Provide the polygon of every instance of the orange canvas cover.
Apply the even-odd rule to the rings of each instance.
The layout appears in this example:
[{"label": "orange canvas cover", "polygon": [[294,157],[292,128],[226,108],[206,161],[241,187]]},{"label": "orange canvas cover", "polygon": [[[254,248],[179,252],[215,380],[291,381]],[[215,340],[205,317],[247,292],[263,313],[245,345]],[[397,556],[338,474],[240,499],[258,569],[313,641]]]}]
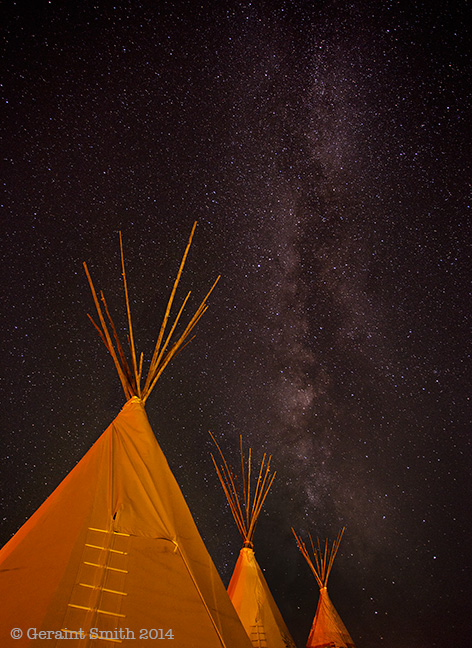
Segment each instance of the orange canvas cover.
[{"label": "orange canvas cover", "polygon": [[[175,646],[198,648],[250,648],[250,643],[197,529],[183,496],[151,429],[141,400],[135,397],[128,401],[118,416],[61,484],[0,552],[0,599],[2,603],[0,626],[0,646],[20,646],[31,643],[25,634],[28,628],[44,631],[79,631],[78,640],[69,639],[67,645],[113,645],[100,637],[116,638],[119,643],[141,645],[140,632],[154,630],[152,639],[160,638],[156,631],[172,632]],[[11,628],[22,628],[23,639],[15,640],[10,637]],[[57,645],[50,635],[47,639],[33,638],[34,644]]]},{"label": "orange canvas cover", "polygon": [[245,629],[255,648],[295,648],[295,645],[285,624],[255,557],[254,551],[250,548],[242,548],[228,588],[228,593]]},{"label": "orange canvas cover", "polygon": [[330,599],[328,594],[327,587],[320,588],[320,595],[316,612],[312,628],[307,643],[307,648],[355,648],[354,643]]}]

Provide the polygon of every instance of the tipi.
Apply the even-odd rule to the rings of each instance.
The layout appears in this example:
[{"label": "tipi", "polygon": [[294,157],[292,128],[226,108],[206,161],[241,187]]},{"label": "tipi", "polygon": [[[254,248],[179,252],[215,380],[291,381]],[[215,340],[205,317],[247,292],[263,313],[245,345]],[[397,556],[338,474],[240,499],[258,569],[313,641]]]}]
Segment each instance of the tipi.
[{"label": "tipi", "polygon": [[304,543],[292,528],[299,548],[311,569],[320,588],[320,595],[316,612],[306,648],[355,648],[354,643],[330,599],[327,590],[328,579],[344,532],[343,528],[329,550],[327,539],[323,550],[318,539],[316,548],[310,536],[314,560],[313,561]]},{"label": "tipi", "polygon": [[242,488],[240,488],[236,477],[229,466],[215,438],[211,435],[218,449],[222,462],[220,466],[211,454],[217,472],[239,531],[243,539],[243,544],[228,587],[228,593],[251,640],[254,648],[295,648],[295,644],[273,598],[263,574],[257,562],[253,548],[253,539],[256,526],[263,504],[273,482],[276,473],[270,474],[270,457],[263,456],[254,490],[252,492],[251,475],[251,449],[249,449],[246,473],[241,437],[240,444]]},{"label": "tipi", "polygon": [[173,639],[176,647],[209,648],[250,648],[250,643],[200,536],[183,496],[151,429],[143,405],[165,367],[189,340],[189,335],[206,308],[207,295],[178,339],[171,341],[183,306],[166,334],[171,307],[194,232],[194,226],[169,299],[147,376],[142,387],[143,355],[137,363],[131,320],[122,246],[121,254],[129,333],[131,365],[127,361],[103,295],[101,307],[86,266],[86,270],[99,318],[98,330],[115,363],[127,401],[120,413],[66,478],[0,552],[0,598],[2,605],[0,628],[0,646],[17,646],[30,643],[62,646],[64,638],[79,646],[144,645],[155,639]]}]

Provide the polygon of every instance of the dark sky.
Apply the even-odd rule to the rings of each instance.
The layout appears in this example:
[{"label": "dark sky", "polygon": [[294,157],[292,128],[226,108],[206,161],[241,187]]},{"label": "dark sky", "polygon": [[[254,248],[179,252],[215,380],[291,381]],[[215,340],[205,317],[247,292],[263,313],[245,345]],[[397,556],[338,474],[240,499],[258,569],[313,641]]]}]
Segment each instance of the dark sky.
[{"label": "dark sky", "polygon": [[52,2],[4,2],[2,12],[3,202],[1,248],[2,413],[1,454],[2,544],[31,515],[119,412],[124,397],[112,363],[85,314],[94,308],[81,263],[86,259],[97,287],[104,289],[113,311],[124,314],[120,276],[118,230],[123,231],[136,338],[147,359],[193,220],[199,222],[183,285],[199,300],[218,273],[223,275],[194,341],[166,372],[147,404],[147,413],[224,581],[228,583],[241,543],[210,460],[210,428],[232,459],[236,457],[240,433],[258,458],[267,450],[278,473],[255,536],[256,555],[297,645],[305,645],[317,602],[317,586],[289,531],[331,537],[347,526],[330,582],[330,596],[359,648],[423,648],[462,645],[472,617],[470,556],[471,506],[469,241],[470,105],[469,13],[464,2],[329,1],[191,2]]}]

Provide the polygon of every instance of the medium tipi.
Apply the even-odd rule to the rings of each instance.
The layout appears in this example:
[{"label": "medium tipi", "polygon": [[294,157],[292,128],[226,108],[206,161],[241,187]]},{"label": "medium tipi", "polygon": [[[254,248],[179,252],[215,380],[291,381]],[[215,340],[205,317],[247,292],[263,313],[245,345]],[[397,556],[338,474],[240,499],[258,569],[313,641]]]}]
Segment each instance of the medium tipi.
[{"label": "medium tipi", "polygon": [[275,477],[275,473],[270,474],[270,456],[267,461],[265,453],[260,468],[254,491],[251,491],[251,452],[250,448],[247,464],[247,475],[245,471],[245,465],[241,438],[240,443],[242,481],[242,491],[219,446],[212,435],[221,457],[222,462],[219,466],[212,454],[212,458],[231,510],[243,540],[243,544],[228,587],[228,593],[251,640],[254,648],[296,648],[256,559],[253,548],[253,538],[256,526],[263,504]]},{"label": "medium tipi", "polygon": [[343,528],[329,550],[327,539],[323,550],[318,539],[317,548],[310,537],[314,559],[313,561],[304,543],[292,528],[299,548],[311,569],[320,588],[320,595],[316,612],[306,648],[356,648],[354,643],[330,599],[327,590],[327,583],[339,546],[345,528]]},{"label": "medium tipi", "polygon": [[[127,400],[121,412],[61,484],[0,552],[0,598],[2,605],[0,628],[0,645],[17,647],[28,643],[63,646],[63,638],[78,646],[142,645],[156,639],[173,639],[176,647],[209,648],[250,648],[250,643],[200,536],[183,496],[151,429],[143,406],[164,368],[189,340],[189,334],[206,308],[206,297],[178,339],[172,343],[172,336],[183,309],[183,305],[167,334],[166,329],[172,304],[194,231],[194,227],[169,300],[146,380],[141,388],[142,354],[138,364],[136,358],[122,248],[121,252],[132,364],[127,362],[103,294],[101,307],[86,268],[100,323],[95,325],[115,363]],[[22,639],[10,638],[13,627],[24,634]]]}]

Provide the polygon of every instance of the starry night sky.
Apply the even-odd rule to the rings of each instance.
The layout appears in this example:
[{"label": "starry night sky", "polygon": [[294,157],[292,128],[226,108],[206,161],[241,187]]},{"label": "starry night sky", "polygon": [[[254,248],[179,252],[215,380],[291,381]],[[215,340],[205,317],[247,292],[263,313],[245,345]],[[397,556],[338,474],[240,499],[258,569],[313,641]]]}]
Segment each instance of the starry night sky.
[{"label": "starry night sky", "polygon": [[241,543],[211,462],[210,428],[231,460],[236,460],[240,433],[258,459],[267,450],[278,473],[255,536],[256,555],[297,645],[305,645],[317,601],[317,586],[290,532],[334,537],[341,526],[347,527],[330,581],[330,596],[359,648],[461,646],[472,619],[470,557],[471,449],[468,400],[470,311],[469,260],[470,65],[467,2],[338,1],[182,2],[170,1],[52,2],[4,2],[2,10],[3,199],[1,249],[2,334],[1,539],[3,544],[55,488],[116,415],[125,401],[113,364],[85,314],[94,308],[81,263],[85,260],[123,328],[125,323],[120,268],[118,229],[123,233],[136,340],[149,360],[165,304],[194,219],[199,221],[180,294],[191,288],[195,305],[220,272],[222,277],[195,339],[166,372],[146,405],[150,421],[225,583],[229,580]]}]

